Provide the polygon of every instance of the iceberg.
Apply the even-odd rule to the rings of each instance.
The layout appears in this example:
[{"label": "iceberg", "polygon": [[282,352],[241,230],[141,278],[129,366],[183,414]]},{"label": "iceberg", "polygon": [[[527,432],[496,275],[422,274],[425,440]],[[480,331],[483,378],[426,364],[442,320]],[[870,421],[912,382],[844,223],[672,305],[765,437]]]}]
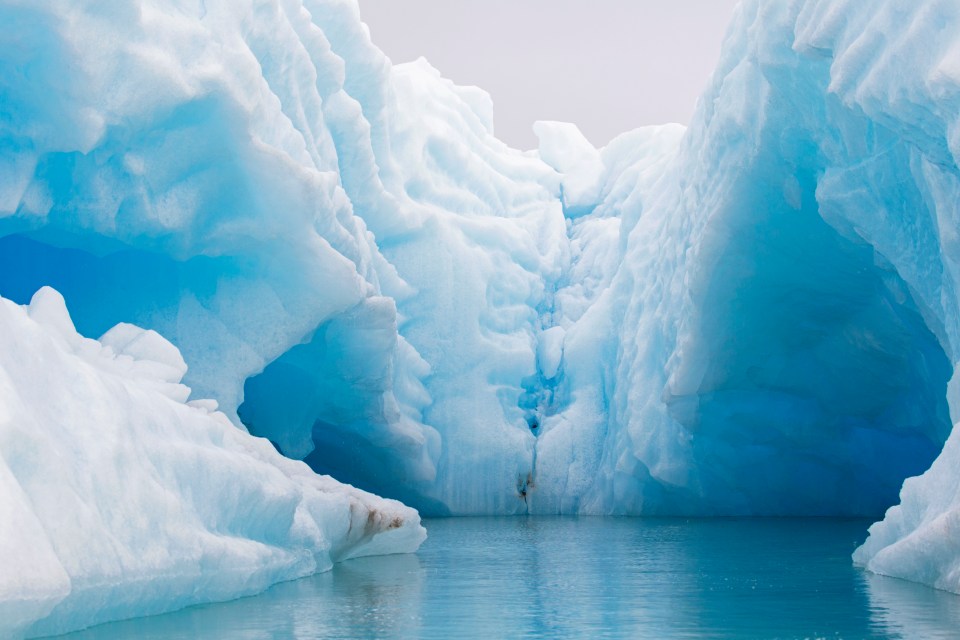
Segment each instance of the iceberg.
[{"label": "iceberg", "polygon": [[[5,110],[0,146],[0,293],[22,304],[41,286],[53,286],[65,296],[80,332],[97,336],[121,321],[152,329],[176,345],[190,366],[184,381],[198,397],[214,399],[235,424],[272,441],[283,453],[374,491],[385,492],[434,513],[522,512],[516,481],[531,473],[534,443],[521,403],[525,379],[535,377],[540,314],[568,256],[558,174],[533,154],[512,150],[493,136],[491,99],[479,89],[455,87],[424,61],[393,67],[370,42],[354,1],[235,3],[130,2],[107,9],[94,2],[56,2],[40,6],[10,0],[0,3],[1,19],[23,27],[5,39],[0,84]],[[58,104],[37,105],[39,95],[57,96]]]},{"label": "iceberg", "polygon": [[[128,0],[105,7],[92,0],[0,1],[0,20],[18,26],[0,37],[0,295],[23,305],[44,285],[63,293],[80,334],[104,336],[95,345],[70,338],[68,353],[108,350],[123,379],[169,403],[172,423],[205,415],[235,442],[257,442],[258,464],[306,474],[306,467],[435,515],[546,513],[693,515],[879,515],[899,499],[854,558],[867,568],[960,592],[960,555],[950,543],[957,472],[958,259],[960,115],[960,8],[937,0],[743,1],[735,14],[720,61],[689,126],[642,126],[597,149],[571,123],[537,122],[538,149],[512,150],[494,136],[491,97],[476,87],[458,87],[423,60],[395,66],[371,42],[355,0]],[[54,546],[36,564],[44,577],[2,592],[39,589],[23,620],[38,620],[63,590]],[[282,574],[263,558],[247,565],[264,585]],[[259,514],[248,514],[247,526],[291,543]],[[33,518],[26,502],[10,499],[11,518]]]},{"label": "iceberg", "polygon": [[[941,70],[915,76],[928,84],[912,88],[883,86],[904,81],[901,73],[864,67],[865,59],[889,62],[882,38],[863,35],[895,32],[887,4],[743,2],[739,8],[716,73],[680,143],[645,172],[620,168],[629,181],[603,196],[598,209],[613,210],[620,221],[621,259],[605,290],[565,335],[563,369],[570,378],[560,381],[548,416],[541,424],[534,510],[549,512],[780,515],[878,514],[896,501],[902,479],[924,472],[937,456],[952,427],[955,316],[948,254],[940,248],[957,212],[949,139],[920,135],[920,131],[948,130],[929,121],[951,114]],[[912,48],[928,44],[948,16],[926,4],[904,25],[915,25],[897,44],[913,60]],[[933,91],[924,110],[869,96],[912,95],[917,105],[922,91]],[[946,49],[929,53],[930,64],[940,69]],[[625,144],[615,140],[607,156]]]},{"label": "iceberg", "polygon": [[191,391],[180,382],[187,367],[176,348],[154,332],[126,324],[115,326],[98,341],[77,334],[60,294],[43,287],[26,308],[0,298],[0,550],[5,562],[0,578],[0,637],[48,635],[77,629],[104,621],[163,612],[198,603],[235,598],[256,593],[277,582],[329,569],[334,561],[365,555],[414,551],[426,537],[416,511],[315,474],[303,463],[283,458],[268,442],[237,429],[211,400],[184,401]]},{"label": "iceberg", "polygon": [[873,571],[960,592],[960,561],[953,532],[957,515],[957,342],[958,314],[955,236],[960,221],[957,129],[960,110],[957,34],[960,12],[952,3],[826,2],[771,3],[747,0],[738,9],[717,71],[677,149],[629,188],[604,195],[600,207],[619,209],[622,260],[605,290],[565,335],[562,368],[569,378],[558,385],[551,413],[541,424],[537,460],[537,491],[530,494],[531,510],[549,512],[813,515],[878,514],[898,499],[853,559]]}]

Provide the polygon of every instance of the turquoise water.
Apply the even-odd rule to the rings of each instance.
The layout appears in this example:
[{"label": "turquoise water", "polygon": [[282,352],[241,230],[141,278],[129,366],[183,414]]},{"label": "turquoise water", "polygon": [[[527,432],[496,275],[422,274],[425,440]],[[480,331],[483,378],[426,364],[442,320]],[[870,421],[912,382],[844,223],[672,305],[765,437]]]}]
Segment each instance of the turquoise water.
[{"label": "turquoise water", "polygon": [[417,555],[357,559],[340,564],[331,572],[277,586],[259,596],[222,604],[195,607],[171,614],[105,625],[63,638],[213,639],[324,638],[515,638],[960,638],[960,597],[858,570],[849,563],[852,550],[864,538],[869,521],[857,519],[658,519],[518,517],[427,520],[430,537]]}]

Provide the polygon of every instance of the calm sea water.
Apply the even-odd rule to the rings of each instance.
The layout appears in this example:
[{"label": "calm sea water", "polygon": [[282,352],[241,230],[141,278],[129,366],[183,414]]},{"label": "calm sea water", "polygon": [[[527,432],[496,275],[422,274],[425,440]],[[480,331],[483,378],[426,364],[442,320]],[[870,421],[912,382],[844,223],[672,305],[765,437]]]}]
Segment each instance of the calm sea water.
[{"label": "calm sea water", "polygon": [[960,638],[960,597],[889,578],[875,576],[852,567],[849,554],[865,536],[869,521],[857,519],[663,519],[512,517],[426,520],[430,537],[417,555],[356,559],[338,565],[331,572],[277,586],[259,596],[222,604],[195,607],[172,614],[110,624],[66,636],[75,640],[127,638],[149,639],[398,638],[771,638]]}]

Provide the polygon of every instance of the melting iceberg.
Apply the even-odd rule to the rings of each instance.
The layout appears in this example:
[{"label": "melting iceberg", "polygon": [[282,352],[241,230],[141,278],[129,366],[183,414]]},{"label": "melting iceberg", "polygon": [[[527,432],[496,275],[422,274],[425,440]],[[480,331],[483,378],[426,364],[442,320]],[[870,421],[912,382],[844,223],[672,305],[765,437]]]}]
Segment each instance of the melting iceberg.
[{"label": "melting iceberg", "polygon": [[[538,444],[536,510],[630,513],[763,514],[878,514],[895,501],[902,479],[928,469],[951,429],[947,392],[956,359],[954,341],[956,317],[950,253],[941,246],[957,220],[955,161],[947,133],[957,88],[944,66],[948,48],[918,54],[952,14],[931,4],[909,10],[911,27],[889,58],[881,34],[894,31],[888,3],[865,4],[744,2],[739,9],[718,68],[691,125],[673,154],[603,198],[600,207],[618,212],[623,257],[606,290],[566,334],[562,379]],[[889,64],[918,56],[931,62],[910,88]]]},{"label": "melting iceberg", "polygon": [[767,3],[747,0],[739,8],[719,66],[687,133],[652,181],[631,178],[632,188],[602,197],[602,207],[619,209],[623,258],[607,289],[565,335],[562,367],[569,377],[557,387],[555,411],[541,423],[533,509],[623,513],[872,514],[895,502],[901,478],[930,471],[905,483],[900,499],[854,559],[872,570],[960,592],[960,560],[951,530],[958,515],[956,434],[949,436],[958,407],[956,377],[958,323],[956,230],[960,221],[957,121],[960,110],[957,33],[960,9],[951,3],[825,2]]},{"label": "melting iceberg", "polygon": [[426,536],[415,510],[314,474],[306,465],[280,456],[269,443],[235,428],[212,400],[185,401],[191,390],[179,383],[187,367],[176,348],[154,332],[126,324],[116,325],[98,341],[79,336],[57,291],[43,287],[26,308],[0,298],[0,542],[5,568],[0,574],[0,636],[56,634],[107,620],[166,611],[197,603],[255,594],[272,584],[328,569],[333,561],[357,556],[415,550]]},{"label": "melting iceberg", "polygon": [[[39,286],[52,285],[65,295],[81,333],[98,335],[121,320],[153,329],[176,344],[191,365],[185,380],[199,396],[215,398],[230,418],[316,468],[441,514],[523,511],[516,483],[532,473],[534,441],[520,399],[527,392],[523,380],[535,377],[540,315],[569,255],[557,174],[534,155],[511,150],[493,136],[490,99],[480,90],[457,88],[422,61],[394,68],[368,39],[355,2],[341,0],[295,3],[147,1],[100,7],[97,2],[0,3],[0,18],[23,29],[5,35],[0,81],[7,111],[0,139],[0,293],[23,304]],[[56,87],[57,103],[37,104]]]},{"label": "melting iceberg", "polygon": [[537,446],[537,491],[531,493],[531,510],[615,513],[873,514],[896,502],[900,479],[929,471],[904,483],[900,499],[853,558],[868,569],[960,592],[960,558],[952,534],[958,514],[957,434],[950,435],[957,413],[958,311],[956,230],[960,221],[958,25],[960,9],[952,3],[826,2],[769,3],[746,0],[738,10],[717,71],[684,138],[649,171],[629,175],[629,187],[601,195],[599,208],[618,211],[622,258],[606,289],[565,334],[561,367],[567,377],[557,385]]},{"label": "melting iceberg", "polygon": [[[457,87],[422,60],[394,67],[370,41],[354,0],[233,1],[129,0],[106,7],[92,0],[0,1],[0,19],[19,28],[0,34],[0,295],[23,304],[45,284],[63,292],[81,334],[105,336],[98,349],[147,358],[129,384],[146,384],[197,421],[207,403],[186,409],[179,374],[198,398],[213,398],[236,430],[207,415],[237,442],[249,443],[245,429],[320,472],[437,514],[497,513],[875,515],[896,502],[903,478],[916,476],[855,558],[869,568],[960,591],[950,536],[958,462],[952,427],[957,412],[958,276],[960,60],[960,8],[937,0],[742,2],[717,69],[690,126],[641,127],[596,150],[572,124],[537,123],[538,150],[513,151],[494,137],[490,97],[478,89]],[[270,468],[306,470],[255,446]],[[257,513],[245,525],[286,539]],[[263,559],[259,585],[281,578]]]}]

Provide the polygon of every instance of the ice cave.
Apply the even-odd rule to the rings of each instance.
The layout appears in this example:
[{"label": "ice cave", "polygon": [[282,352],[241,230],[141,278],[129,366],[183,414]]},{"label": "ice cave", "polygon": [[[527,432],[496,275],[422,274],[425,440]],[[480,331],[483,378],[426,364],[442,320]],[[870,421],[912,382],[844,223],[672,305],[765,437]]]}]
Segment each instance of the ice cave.
[{"label": "ice cave", "polygon": [[518,151],[495,138],[490,96],[447,80],[425,60],[394,66],[370,39],[355,0],[52,0],[0,0],[0,152],[0,559],[0,637],[34,637],[246,595],[356,556],[414,551],[425,538],[419,515],[867,516],[878,520],[852,560],[871,571],[960,593],[960,437],[952,427],[960,402],[954,371],[960,357],[960,5],[952,0],[742,0],[691,125],[643,126],[596,150],[572,123],[537,122],[538,149]]}]

